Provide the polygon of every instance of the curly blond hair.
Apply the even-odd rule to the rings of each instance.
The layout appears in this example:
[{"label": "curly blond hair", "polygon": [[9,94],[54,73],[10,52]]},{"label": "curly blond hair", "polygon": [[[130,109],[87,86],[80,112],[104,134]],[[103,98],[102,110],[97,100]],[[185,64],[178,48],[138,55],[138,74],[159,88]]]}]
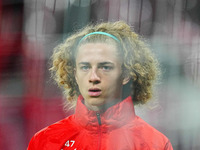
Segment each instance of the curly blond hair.
[{"label": "curly blond hair", "polygon": [[[80,93],[75,78],[74,74],[75,62],[75,57],[78,47],[83,44],[91,42],[107,42],[111,41],[118,45],[118,50],[123,58],[123,68],[126,73],[130,78],[129,85],[130,85],[128,94],[132,96],[134,104],[143,104],[147,102],[152,96],[153,83],[157,79],[159,72],[158,61],[145,43],[136,33],[131,30],[131,27],[122,21],[112,23],[110,22],[106,23],[102,23],[94,25],[89,25],[83,29],[75,33],[69,37],[61,44],[56,47],[52,56],[52,61],[53,63],[50,69],[53,75],[53,77],[59,86],[64,88],[64,94],[67,99],[67,101],[74,105],[76,101],[77,97]],[[105,32],[115,36],[121,42],[117,42],[108,36],[97,34],[91,35],[86,38],[81,39],[86,35],[92,32],[99,32],[97,31]]]}]

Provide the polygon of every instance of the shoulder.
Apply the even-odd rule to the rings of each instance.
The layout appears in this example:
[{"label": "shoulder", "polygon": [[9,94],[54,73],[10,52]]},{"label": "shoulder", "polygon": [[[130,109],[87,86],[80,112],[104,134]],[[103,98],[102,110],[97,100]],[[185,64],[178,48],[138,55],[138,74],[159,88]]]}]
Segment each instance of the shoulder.
[{"label": "shoulder", "polygon": [[136,116],[134,128],[135,132],[139,132],[137,133],[142,136],[139,137],[144,141],[146,142],[144,143],[150,147],[155,147],[157,149],[161,148],[167,150],[172,150],[172,147],[170,142],[168,138],[162,133],[147,123],[142,119],[140,117]]},{"label": "shoulder", "polygon": [[73,121],[73,116],[74,115],[70,116],[53,124],[41,130],[34,135],[36,137],[43,137],[54,136],[62,134],[63,132],[73,130],[72,126],[73,127],[74,127],[73,123],[72,119]]},{"label": "shoulder", "polygon": [[72,135],[73,134],[78,131],[77,129],[78,127],[74,124],[73,119],[74,116],[72,115],[49,126],[37,132],[32,138],[29,144],[28,149],[29,150],[35,150],[39,148],[40,146],[40,149],[44,147],[50,147],[54,149],[54,148],[56,149],[59,145],[60,144],[64,142],[67,137]]}]

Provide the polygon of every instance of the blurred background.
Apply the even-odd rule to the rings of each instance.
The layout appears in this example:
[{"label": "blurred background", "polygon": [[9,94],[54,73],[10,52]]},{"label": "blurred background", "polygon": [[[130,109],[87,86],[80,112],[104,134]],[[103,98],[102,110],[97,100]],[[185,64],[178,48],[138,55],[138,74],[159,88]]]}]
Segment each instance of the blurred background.
[{"label": "blurred background", "polygon": [[0,150],[21,150],[26,149],[28,143],[35,132],[67,116],[73,112],[70,111],[64,112],[62,104],[64,103],[61,90],[56,86],[51,78],[48,70],[50,66],[50,58],[54,47],[75,30],[79,29],[92,22],[116,21],[123,20],[129,24],[136,32],[146,39],[160,61],[162,72],[162,76],[156,89],[154,100],[145,106],[136,106],[136,113],[140,116],[147,122],[166,135],[170,140],[175,150],[200,150],[200,0],[0,0]]}]

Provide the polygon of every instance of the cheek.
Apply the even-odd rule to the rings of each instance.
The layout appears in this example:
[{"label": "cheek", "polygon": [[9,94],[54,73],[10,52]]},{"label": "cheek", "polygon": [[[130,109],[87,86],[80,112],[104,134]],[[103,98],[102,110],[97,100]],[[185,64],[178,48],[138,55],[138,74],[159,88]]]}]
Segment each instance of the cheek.
[{"label": "cheek", "polygon": [[110,82],[112,82],[114,84],[121,84],[123,79],[122,72],[120,70],[114,73],[110,76]]},{"label": "cheek", "polygon": [[86,78],[86,76],[81,74],[76,73],[78,74],[75,75],[76,81],[76,82],[78,85],[78,87],[82,87],[83,86],[87,84],[85,84]]},{"label": "cheek", "polygon": [[106,85],[107,85],[108,90],[117,89],[117,87],[122,86],[122,76],[116,76],[116,74],[112,74],[114,75],[107,77],[109,78],[105,78],[104,83]]}]

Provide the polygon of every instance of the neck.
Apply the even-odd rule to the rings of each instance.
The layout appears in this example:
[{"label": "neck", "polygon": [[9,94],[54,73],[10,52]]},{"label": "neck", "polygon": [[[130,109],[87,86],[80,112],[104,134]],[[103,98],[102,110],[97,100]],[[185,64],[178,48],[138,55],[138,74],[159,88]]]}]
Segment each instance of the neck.
[{"label": "neck", "polygon": [[106,111],[106,110],[119,102],[121,102],[121,99],[115,99],[117,100],[113,100],[110,102],[105,103],[101,105],[90,105],[86,103],[88,102],[84,101],[84,104],[87,108],[89,110],[102,112]]}]

